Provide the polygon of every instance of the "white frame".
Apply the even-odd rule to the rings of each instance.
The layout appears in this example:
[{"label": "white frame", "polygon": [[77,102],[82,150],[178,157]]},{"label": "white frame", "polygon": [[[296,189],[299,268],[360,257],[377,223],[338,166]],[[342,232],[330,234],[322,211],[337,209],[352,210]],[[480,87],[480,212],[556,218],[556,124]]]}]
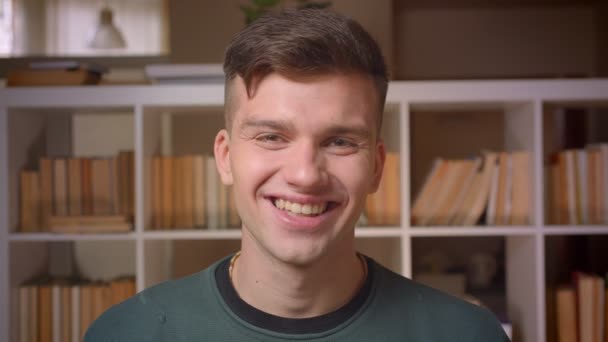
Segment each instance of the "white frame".
[{"label": "white frame", "polygon": [[[507,295],[511,312],[520,312],[519,316],[511,318],[520,329],[524,341],[545,341],[545,237],[555,235],[608,235],[608,226],[544,226],[543,181],[542,111],[544,104],[556,102],[585,102],[608,101],[608,80],[511,80],[489,81],[463,81],[393,82],[389,86],[387,103],[398,105],[400,131],[402,215],[400,227],[376,227],[356,228],[357,237],[387,237],[400,239],[401,257],[401,273],[408,277],[412,275],[411,245],[413,237],[506,236]],[[200,240],[228,239],[235,240],[240,238],[239,230],[181,231],[144,231],[145,204],[143,200],[145,188],[144,141],[145,137],[144,122],[146,107],[221,107],[223,103],[223,84],[210,85],[101,86],[36,88],[0,88],[0,304],[0,340],[9,341],[11,325],[9,304],[11,289],[10,277],[10,243],[28,241],[35,242],[97,240],[125,240],[134,242],[137,289],[142,290],[147,283],[146,278],[155,278],[159,275],[146,274],[145,242],[183,239]],[[86,235],[19,234],[10,232],[8,186],[9,182],[8,109],[26,109],[81,108],[100,109],[105,107],[119,107],[134,108],[136,165],[136,217],[135,232],[127,234]],[[519,125],[514,134],[523,134],[525,147],[533,153],[533,220],[530,226],[470,227],[454,229],[449,227],[411,227],[409,220],[410,202],[410,109],[420,107],[437,108],[473,108],[496,107],[505,108],[507,125]]]}]

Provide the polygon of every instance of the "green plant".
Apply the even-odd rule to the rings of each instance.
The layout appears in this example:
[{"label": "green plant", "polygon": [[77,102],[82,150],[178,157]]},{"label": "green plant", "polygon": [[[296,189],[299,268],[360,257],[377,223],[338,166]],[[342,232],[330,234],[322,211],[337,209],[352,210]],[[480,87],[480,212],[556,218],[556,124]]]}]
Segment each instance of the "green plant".
[{"label": "green plant", "polygon": [[[251,24],[255,20],[261,16],[269,12],[281,2],[281,0],[251,0],[251,4],[247,5],[241,5],[240,7],[243,12],[245,16],[245,21],[247,25]],[[297,4],[296,6],[298,9],[311,8],[323,9],[331,6],[331,1],[321,1],[301,0],[297,0]]]}]

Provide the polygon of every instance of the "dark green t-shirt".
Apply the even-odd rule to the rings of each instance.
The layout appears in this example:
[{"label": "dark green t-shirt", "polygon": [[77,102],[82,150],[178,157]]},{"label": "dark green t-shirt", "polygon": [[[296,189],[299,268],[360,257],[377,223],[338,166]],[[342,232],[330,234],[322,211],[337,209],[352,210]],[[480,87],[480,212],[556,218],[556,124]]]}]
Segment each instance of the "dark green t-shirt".
[{"label": "dark green t-shirt", "polygon": [[322,316],[306,319],[287,319],[267,314],[250,306],[238,297],[228,278],[228,258],[224,258],[207,269],[182,279],[166,282],[145,290],[126,301],[109,309],[91,325],[85,336],[85,342],[122,341],[178,342],[183,341],[224,341],[228,342],[247,341],[385,341],[466,342],[509,341],[493,314],[484,309],[414,282],[388,270],[368,257],[368,279],[350,303],[334,312]]}]

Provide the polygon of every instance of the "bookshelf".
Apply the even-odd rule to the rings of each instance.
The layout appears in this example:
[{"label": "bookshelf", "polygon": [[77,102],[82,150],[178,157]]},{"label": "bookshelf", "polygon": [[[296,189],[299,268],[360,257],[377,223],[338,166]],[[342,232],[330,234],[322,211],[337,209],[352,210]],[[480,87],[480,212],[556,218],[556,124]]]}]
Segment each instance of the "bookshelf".
[{"label": "bookshelf", "polygon": [[[151,230],[150,170],[147,166],[152,156],[160,154],[211,153],[212,135],[222,122],[223,85],[100,86],[31,88],[0,88],[0,304],[0,340],[17,340],[16,288],[21,282],[45,269],[51,244],[68,242],[78,250],[84,245],[95,258],[103,259],[106,252],[125,256],[125,268],[133,270],[138,290],[207,265],[219,257],[238,249],[239,229]],[[547,242],[555,238],[583,236],[600,237],[608,235],[608,225],[578,226],[548,225],[545,216],[544,182],[545,134],[543,112],[546,107],[563,103],[594,104],[608,101],[608,80],[487,80],[483,81],[452,81],[392,82],[389,88],[383,137],[387,140],[388,150],[399,153],[401,208],[400,224],[393,226],[363,226],[356,229],[358,248],[391,268],[410,278],[414,273],[415,256],[411,250],[422,241],[467,241],[471,239],[499,239],[504,246],[504,294],[507,312],[514,328],[514,341],[547,341],[546,270],[553,261],[546,258]],[[499,113],[500,148],[508,151],[525,150],[531,153],[530,225],[520,226],[417,227],[410,223],[410,207],[415,194],[413,180],[418,147],[411,144],[416,119],[431,112],[447,117],[462,111]],[[95,153],[103,153],[103,149],[130,148],[135,151],[135,206],[134,231],[123,234],[95,234],[91,235],[35,233],[17,233],[19,217],[18,187],[19,171],[45,153],[51,156],[63,156],[93,148]],[[97,144],[87,148],[76,137],[74,118],[88,115],[106,117],[117,116],[132,123],[113,129],[104,128]],[[186,258],[201,262],[177,270],[175,258]],[[98,272],[113,272],[111,266]],[[44,134],[44,142],[40,144],[40,132]],[[451,142],[439,141],[439,145]]]}]

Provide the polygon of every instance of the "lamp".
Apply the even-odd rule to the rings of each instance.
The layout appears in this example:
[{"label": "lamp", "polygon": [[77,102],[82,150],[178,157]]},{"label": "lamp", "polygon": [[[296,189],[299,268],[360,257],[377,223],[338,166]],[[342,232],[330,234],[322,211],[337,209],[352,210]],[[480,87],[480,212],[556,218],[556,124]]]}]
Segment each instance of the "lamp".
[{"label": "lamp", "polygon": [[113,11],[108,7],[101,8],[99,19],[99,23],[93,36],[89,43],[89,47],[96,49],[109,49],[122,48],[126,47],[126,43],[121,31],[113,24]]}]

